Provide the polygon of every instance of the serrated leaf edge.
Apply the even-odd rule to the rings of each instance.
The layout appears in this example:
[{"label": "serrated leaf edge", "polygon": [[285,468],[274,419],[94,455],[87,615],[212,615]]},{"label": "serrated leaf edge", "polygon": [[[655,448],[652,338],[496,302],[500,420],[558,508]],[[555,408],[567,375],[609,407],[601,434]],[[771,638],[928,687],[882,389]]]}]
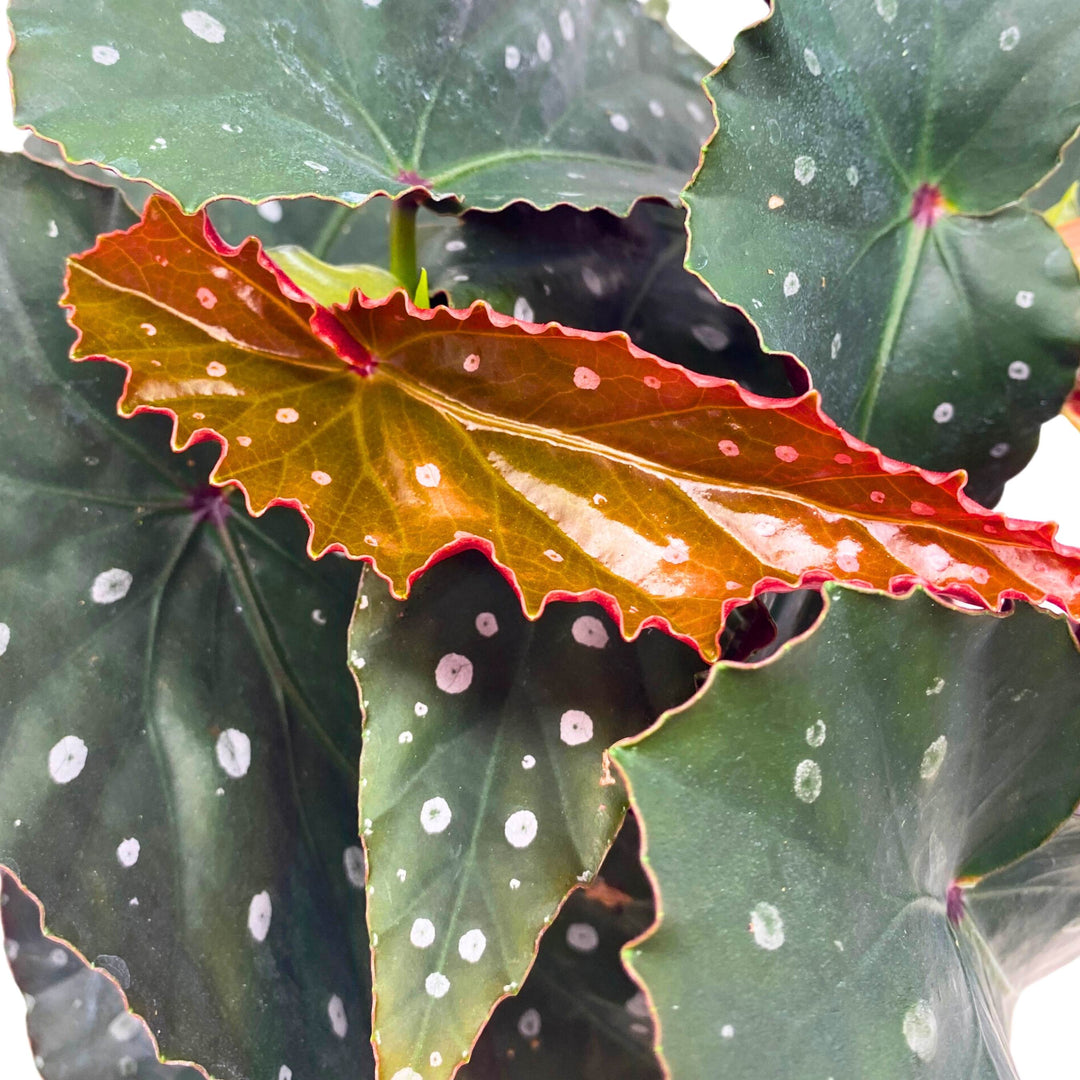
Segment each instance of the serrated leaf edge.
[{"label": "serrated leaf edge", "polygon": [[[349,335],[334,312],[345,312],[358,299],[367,310],[402,301],[408,316],[428,321],[440,310],[463,322],[479,309],[494,327],[516,327],[534,335],[553,328],[566,337],[595,342],[615,339],[635,358],[651,360],[660,367],[676,370],[698,387],[733,387],[745,406],[766,411],[780,407],[820,433],[840,436],[847,448],[871,455],[874,463],[889,475],[915,475],[955,498],[963,511],[1009,532],[1031,531],[1058,555],[1080,560],[1080,549],[1061,544],[1055,538],[1060,526],[1053,522],[1039,523],[1005,517],[980,505],[964,493],[967,471],[936,472],[892,459],[840,427],[822,411],[820,393],[812,387],[798,397],[775,399],[754,393],[731,380],[701,374],[638,348],[624,331],[596,332],[566,327],[555,321],[543,324],[522,321],[494,310],[486,301],[476,300],[466,309],[416,307],[405,290],[396,290],[382,299],[370,300],[355,288],[346,304],[325,308],[297,286],[269,256],[258,238],[249,237],[235,247],[224,241],[207,216],[203,215],[203,235],[212,252],[228,259],[253,244],[258,263],[274,276],[285,298],[312,305],[311,334],[336,350],[343,363],[370,360],[362,346]],[[129,363],[101,354],[76,357],[84,334],[75,322],[75,306],[67,301],[73,261],[99,253],[103,241],[132,233],[144,225],[145,215],[131,226],[100,235],[92,248],[69,258],[59,302],[76,336],[68,355],[77,362],[106,361],[125,370],[124,387],[117,404],[117,415],[127,418],[144,413],[164,415],[172,420],[171,447],[178,454],[201,442],[218,441],[221,449],[209,477],[211,483],[240,490],[249,515],[259,517],[270,507],[287,506],[299,512],[308,527],[307,555],[314,560],[335,552],[370,565],[397,599],[407,599],[413,583],[435,564],[464,550],[480,550],[511,585],[528,620],[536,622],[551,601],[590,601],[599,604],[615,623],[624,641],[634,641],[646,628],[657,628],[696,649],[709,662],[716,659],[720,634],[732,609],[768,591],[791,591],[839,579],[826,570],[807,570],[793,583],[766,576],[757,580],[746,596],[725,598],[711,648],[676,630],[666,616],[649,615],[629,633],[617,598],[597,588],[583,591],[549,590],[532,610],[511,567],[498,559],[493,541],[477,536],[463,536],[435,550],[422,564],[408,573],[402,589],[377,567],[377,555],[350,552],[341,542],[333,541],[316,552],[314,545],[315,524],[298,498],[275,497],[256,510],[244,485],[236,479],[218,483],[214,477],[228,455],[228,439],[212,428],[196,428],[182,445],[177,438],[179,416],[173,408],[137,404],[129,413],[123,410],[133,372]],[[1015,589],[1002,590],[991,604],[969,585],[957,583],[931,592],[989,610],[1001,610],[1007,600],[1048,601],[1069,612],[1070,604],[1054,593],[1036,597]],[[916,573],[891,576],[884,591],[902,597],[917,587],[931,589]],[[810,386],[810,374],[800,360],[793,360],[805,374]]]}]

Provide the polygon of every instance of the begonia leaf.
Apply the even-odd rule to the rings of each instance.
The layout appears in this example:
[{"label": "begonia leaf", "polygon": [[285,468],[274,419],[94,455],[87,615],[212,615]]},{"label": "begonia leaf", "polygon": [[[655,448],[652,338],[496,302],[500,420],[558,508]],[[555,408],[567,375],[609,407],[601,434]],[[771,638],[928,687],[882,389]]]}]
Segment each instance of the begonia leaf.
[{"label": "begonia leaf", "polygon": [[475,1048],[471,1060],[459,1074],[460,1080],[608,1080],[659,1080],[661,1072],[652,1047],[653,1029],[645,996],[624,970],[619,953],[624,943],[640,935],[654,920],[652,890],[638,860],[639,834],[632,813],[626,820],[596,879],[573,892],[540,942],[536,961],[518,994],[499,1003]]},{"label": "begonia leaf", "polygon": [[[41,1080],[100,1080],[104,1077],[138,1077],[142,1080],[206,1080],[207,1074],[197,1066],[160,1061],[155,1041],[144,1021],[129,1010],[118,979],[125,975],[117,957],[99,956],[93,966],[73,948],[45,932],[43,908],[9,871],[0,866],[0,899],[6,956],[26,1001],[28,1034]],[[11,1062],[5,1047],[5,1066]]]},{"label": "begonia leaf", "polygon": [[1018,6],[1011,0],[975,0],[962,5],[920,0],[782,0],[767,22],[739,36],[732,60],[707,81],[719,115],[718,128],[686,200],[690,208],[689,267],[758,323],[767,347],[793,352],[807,365],[827,411],[840,425],[890,455],[931,469],[968,469],[973,496],[990,505],[1034,452],[1040,425],[1057,413],[1072,383],[1080,341],[1080,280],[1058,237],[1038,213],[1012,205],[1056,164],[1061,146],[1080,127],[1080,26],[1072,0]]},{"label": "begonia leaf", "polygon": [[[1080,266],[1080,215],[1070,217],[1058,226],[1058,230],[1072,253],[1075,262]],[[1072,389],[1063,406],[1062,412],[1076,427],[1080,428],[1080,371],[1078,371],[1076,380]],[[1075,182],[1071,190],[1075,194],[1077,187]],[[1076,145],[1080,146],[1080,139]]]},{"label": "begonia leaf", "polygon": [[285,510],[251,523],[237,498],[206,485],[212,455],[197,447],[181,458],[168,452],[168,424],[158,416],[127,423],[114,415],[121,374],[103,365],[72,366],[67,357],[73,336],[57,306],[67,252],[84,249],[98,232],[133,220],[116,194],[9,155],[0,162],[0,318],[4,328],[0,375],[0,856],[49,907],[51,928],[90,957],[120,957],[130,981],[125,990],[169,1057],[197,1061],[219,1079],[371,1073],[367,1019],[368,968],[356,807],[360,716],[343,649],[357,571],[341,558],[314,564],[304,557],[303,524]]},{"label": "begonia leaf", "polygon": [[356,263],[341,265],[330,264],[316,258],[303,248],[296,245],[284,245],[268,249],[268,254],[293,282],[321,305],[347,304],[354,289],[373,299],[381,298],[404,286],[387,270],[377,265]]},{"label": "begonia leaf", "polygon": [[[697,697],[634,741],[612,749],[643,825],[644,859],[658,891],[659,922],[626,955],[651,996],[658,1022],[660,1051],[674,1080],[719,1074],[731,1080],[787,1075],[795,1061],[802,1075],[963,1080],[1013,1077],[1006,1035],[1012,989],[993,950],[1017,944],[1000,935],[984,938],[979,890],[999,888],[997,871],[1039,847],[1069,816],[1080,794],[1080,657],[1067,621],[1022,604],[1005,617],[952,609],[920,593],[902,600],[828,584],[826,613],[815,629],[762,665],[718,665]],[[1022,898],[1029,933],[1038,930],[1037,919],[1062,927],[1062,901],[1032,892]],[[694,978],[701,971],[722,972],[722,978]]]},{"label": "begonia leaf", "polygon": [[540,206],[566,202],[625,211],[639,196],[675,196],[691,176],[710,125],[708,102],[699,84],[708,67],[630,0],[547,0],[527,5],[491,0],[403,0],[341,4],[297,0],[205,1],[205,8],[187,8],[188,0],[167,0],[138,10],[121,0],[62,10],[47,0],[23,0],[11,5],[16,44],[11,60],[18,122],[63,145],[67,158],[107,165],[123,175],[148,179],[192,209],[221,194],[253,200],[310,193],[356,205],[378,191],[393,194],[419,186],[488,210],[525,198]]},{"label": "begonia leaf", "polygon": [[312,555],[340,549],[372,561],[400,597],[430,560],[467,546],[483,548],[511,574],[530,615],[554,595],[606,599],[629,637],[645,624],[669,627],[712,658],[724,616],[738,603],[772,587],[839,578],[902,591],[918,580],[968,601],[996,606],[1008,595],[1047,599],[1080,613],[1080,554],[1055,544],[1051,528],[992,516],[958,494],[962,476],[931,475],[891,461],[841,432],[820,413],[816,393],[781,402],[754,396],[731,382],[700,376],[634,348],[624,337],[516,322],[478,303],[466,311],[414,308],[402,291],[376,302],[356,294],[348,310],[318,308],[282,276],[255,241],[235,250],[221,243],[202,215],[184,216],[172,202],[155,197],[137,227],[107,236],[71,262],[65,302],[81,335],[72,356],[108,358],[130,369],[119,408],[125,416],[148,410],[172,415],[176,449],[207,437],[221,440],[223,451],[212,479],[242,486],[253,513],[280,502],[298,507],[310,523]]},{"label": "begonia leaf", "polygon": [[361,771],[360,812],[368,875],[367,909],[374,979],[373,1035],[381,1078],[449,1078],[465,1058],[497,1001],[518,989],[535,956],[537,939],[576,884],[593,880],[626,812],[626,801],[604,758],[607,746],[648,726],[660,712],[691,697],[702,663],[696,652],[655,630],[628,644],[599,606],[553,603],[535,623],[524,618],[512,586],[476,551],[432,567],[403,606],[381,589],[361,588],[350,634],[350,660],[364,699],[365,721]]},{"label": "begonia leaf", "polygon": [[807,390],[806,372],[787,357],[762,352],[755,328],[740,310],[720,303],[682,264],[686,249],[685,215],[683,210],[654,201],[639,203],[625,219],[600,211],[582,212],[566,206],[543,212],[520,203],[496,214],[472,212],[449,228],[427,230],[420,253],[436,288],[445,291],[452,307],[463,308],[481,298],[498,311],[540,323],[554,321],[588,331],[625,331],[635,345],[698,372],[733,379],[757,393],[781,398]]},{"label": "begonia leaf", "polygon": [[1018,861],[986,877],[968,896],[967,911],[989,946],[1009,984],[1003,991],[1005,1008],[1010,1009],[1023,989],[1080,956],[1080,934],[1076,934],[1080,912],[1080,819],[1074,813],[1049,840]]}]

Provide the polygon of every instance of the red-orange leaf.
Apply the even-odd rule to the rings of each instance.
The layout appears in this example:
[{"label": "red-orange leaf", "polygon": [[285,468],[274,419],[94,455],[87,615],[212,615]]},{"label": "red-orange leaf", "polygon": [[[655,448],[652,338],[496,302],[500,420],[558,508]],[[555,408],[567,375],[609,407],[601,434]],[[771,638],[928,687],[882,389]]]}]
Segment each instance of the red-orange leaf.
[{"label": "red-orange leaf", "polygon": [[252,240],[236,250],[223,244],[201,214],[189,217],[158,196],[132,230],[106,236],[71,264],[66,301],[80,336],[74,358],[105,357],[130,368],[120,412],[159,411],[175,416],[174,447],[215,436],[224,446],[213,480],[242,486],[252,513],[283,501],[299,508],[310,521],[312,555],[335,549],[372,560],[400,596],[428,563],[464,546],[485,549],[514,581],[530,614],[554,596],[587,596],[607,603],[630,635],[649,624],[664,625],[715,657],[717,633],[729,608],[768,587],[837,578],[899,592],[917,580],[971,602],[997,606],[1007,596],[1050,597],[1080,616],[1080,553],[1056,546],[1051,527],[1012,523],[977,507],[959,493],[963,475],[929,474],[889,460],[844,433],[821,414],[816,393],[785,402],[756,397],[730,382],[702,377],[644,353],[619,334],[606,335],[517,322],[478,303],[466,311],[415,309],[401,291],[379,302],[355,295],[349,309],[321,309],[290,284]]}]

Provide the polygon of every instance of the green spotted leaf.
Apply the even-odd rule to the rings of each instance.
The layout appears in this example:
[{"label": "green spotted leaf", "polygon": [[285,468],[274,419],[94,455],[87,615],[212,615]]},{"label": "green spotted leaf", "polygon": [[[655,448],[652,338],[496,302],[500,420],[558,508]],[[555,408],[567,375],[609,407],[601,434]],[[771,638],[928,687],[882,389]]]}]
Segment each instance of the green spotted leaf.
[{"label": "green spotted leaf", "polygon": [[610,1080],[659,1080],[661,1073],[652,1046],[653,1027],[644,994],[627,975],[620,960],[620,947],[646,930],[654,916],[651,889],[638,860],[639,833],[632,813],[627,818],[597,877],[587,886],[572,893],[541,941],[536,961],[518,994],[501,1002],[486,1026],[469,1063],[459,1073],[460,1080]]},{"label": "green spotted leaf", "polygon": [[145,416],[132,425],[114,415],[121,378],[103,365],[72,366],[67,358],[73,335],[57,305],[66,255],[133,218],[116,194],[13,156],[0,159],[0,316],[6,331],[0,355],[0,642],[0,857],[49,908],[51,928],[89,956],[120,957],[130,981],[124,990],[169,1057],[198,1061],[221,1080],[278,1076],[283,1065],[300,1075],[361,1076],[372,1071],[367,1042],[368,965],[355,805],[360,721],[342,647],[357,572],[341,559],[306,560],[303,525],[283,510],[252,522],[220,492],[205,487],[212,456],[199,447],[179,458],[168,450],[168,423]]},{"label": "green spotted leaf", "polygon": [[434,288],[444,290],[453,306],[463,308],[480,298],[506,314],[542,323],[552,321],[590,331],[624,330],[638,347],[704,374],[734,379],[755,392],[774,397],[789,397],[806,389],[805,372],[785,356],[762,353],[755,328],[739,310],[720,303],[682,264],[686,249],[685,212],[655,201],[638,204],[624,220],[600,210],[585,213],[566,206],[543,212],[521,203],[498,213],[467,213],[459,222],[424,232],[420,261],[429,268]]},{"label": "green spotted leaf", "polygon": [[708,68],[630,0],[545,0],[528,6],[493,0],[404,0],[356,3],[205,0],[205,10],[175,0],[136,10],[122,0],[62,11],[47,0],[21,0],[12,10],[16,47],[11,60],[18,122],[63,145],[69,159],[107,164],[124,176],[147,178],[192,209],[223,193],[254,200],[309,193],[357,205],[376,192],[395,194],[422,185],[438,196],[456,196],[470,206],[494,209],[521,197],[543,206],[563,202],[626,211],[636,198],[652,194],[673,198],[690,177],[710,124],[708,103],[698,84]]},{"label": "green spotted leaf", "polygon": [[627,957],[652,996],[663,1033],[661,1053],[675,1080],[719,1074],[730,1080],[788,1075],[795,1060],[803,1075],[962,1080],[1014,1077],[1005,1039],[1020,925],[1033,949],[1049,943],[1040,927],[1062,928],[1068,897],[1033,889],[1009,904],[1012,914],[1024,913],[1012,936],[994,930],[980,894],[1001,891],[997,871],[1037,848],[1068,817],[1080,794],[1080,659],[1067,623],[1023,604],[1003,618],[952,610],[918,593],[904,602],[827,585],[827,609],[816,629],[761,666],[719,664],[697,698],[640,738],[611,751],[627,778],[646,838],[644,857],[658,888],[659,923]]},{"label": "green spotted leaf", "polygon": [[942,471],[963,467],[971,473],[970,493],[989,505],[1035,451],[1040,424],[1058,412],[1069,389],[1080,349],[1080,282],[1065,247],[1040,215],[1012,205],[1055,166],[1060,148],[1080,126],[1080,26],[1071,0],[1017,6],[1010,0],[973,0],[964,4],[925,0],[783,0],[766,23],[740,36],[732,60],[708,80],[720,124],[686,200],[690,208],[689,267],[759,324],[767,347],[794,352],[808,366],[827,413],[845,428],[897,458]]},{"label": "green spotted leaf", "polygon": [[[44,1080],[98,1080],[102,1077],[138,1077],[142,1080],[207,1080],[205,1071],[187,1064],[160,1062],[155,1041],[142,1019],[130,1012],[120,986],[131,976],[120,957],[100,955],[92,966],[76,950],[44,932],[44,910],[11,873],[0,866],[0,895],[6,955],[18,985],[26,997],[28,1034],[38,1070]],[[7,1050],[4,1064],[11,1064]]]},{"label": "green spotted leaf", "polygon": [[350,660],[366,701],[360,808],[368,866],[368,918],[374,969],[374,1036],[382,1078],[449,1078],[468,1052],[497,1000],[518,990],[535,955],[537,939],[571,888],[593,879],[625,813],[625,794],[606,765],[605,748],[692,693],[701,662],[690,649],[654,631],[628,644],[599,606],[553,603],[536,622],[525,619],[512,586],[476,552],[437,564],[419,580],[405,605],[393,600],[381,585],[361,590],[350,636]]},{"label": "green spotted leaf", "polygon": [[[428,269],[432,296],[460,309],[481,298],[501,312],[598,332],[622,330],[641,348],[704,374],[733,378],[758,393],[784,398],[806,387],[805,373],[786,357],[761,352],[753,325],[736,309],[719,303],[708,289],[681,266],[686,244],[684,212],[656,201],[644,201],[623,218],[601,211],[582,212],[563,205],[544,212],[520,203],[497,212],[470,212],[458,218],[420,209],[417,220],[419,263]],[[208,207],[209,217],[228,242],[237,245],[251,234],[276,251],[287,244],[309,249],[311,267],[373,295],[348,268],[387,260],[389,199],[377,198],[353,210],[312,199],[298,199],[251,206],[236,200],[218,200]],[[324,304],[336,294],[321,293]],[[321,269],[315,255],[330,265]]]}]

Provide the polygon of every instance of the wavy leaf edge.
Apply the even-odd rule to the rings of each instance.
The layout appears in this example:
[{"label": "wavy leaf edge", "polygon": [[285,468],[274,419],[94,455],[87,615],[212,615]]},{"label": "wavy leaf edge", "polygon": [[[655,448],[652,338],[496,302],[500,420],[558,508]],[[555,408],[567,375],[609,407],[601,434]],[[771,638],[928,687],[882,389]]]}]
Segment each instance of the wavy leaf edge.
[{"label": "wavy leaf edge", "polygon": [[[251,248],[260,266],[272,274],[285,298],[312,306],[309,323],[313,337],[332,348],[345,365],[361,369],[372,359],[336,317],[356,304],[368,310],[403,302],[407,316],[430,322],[441,311],[462,322],[479,310],[495,328],[515,327],[536,336],[553,328],[566,337],[593,342],[615,340],[633,356],[678,372],[697,388],[730,387],[749,408],[771,411],[804,411],[806,425],[822,434],[841,437],[847,448],[869,454],[882,471],[891,475],[915,475],[955,498],[964,512],[985,522],[988,533],[1032,532],[1056,554],[1080,561],[1080,549],[1056,541],[1059,524],[1010,518],[982,506],[964,493],[967,471],[935,472],[890,458],[846,431],[822,411],[820,393],[813,388],[811,373],[796,357],[791,360],[805,376],[808,389],[796,398],[772,398],[757,394],[730,380],[701,374],[638,348],[624,331],[598,332],[565,327],[556,322],[531,323],[494,311],[486,301],[476,300],[467,309],[417,307],[402,288],[374,301],[354,288],[347,304],[327,309],[298,287],[269,256],[258,238],[250,236],[234,248],[223,239],[201,210],[203,235],[213,253],[229,259]],[[133,371],[129,363],[103,354],[77,355],[84,334],[75,321],[75,305],[68,301],[73,263],[99,253],[104,241],[132,234],[142,227],[155,198],[181,208],[171,197],[154,195],[142,217],[129,227],[100,235],[92,248],[69,257],[59,304],[76,336],[68,355],[74,362],[103,361],[121,367],[126,374],[116,413],[126,419],[144,413],[164,415],[171,420],[170,447],[178,454],[201,442],[217,441],[221,450],[209,476],[210,483],[240,490],[248,514],[258,519],[270,507],[285,506],[299,512],[308,528],[307,555],[314,560],[335,552],[368,564],[400,601],[409,597],[413,583],[434,565],[464,550],[480,550],[499,571],[516,593],[525,616],[534,622],[552,601],[588,601],[598,604],[612,618],[624,640],[635,641],[644,629],[657,628],[694,648],[709,661],[718,656],[718,641],[731,610],[767,592],[788,592],[840,580],[827,570],[805,570],[794,583],[767,576],[758,579],[745,596],[724,599],[721,620],[709,650],[691,635],[677,631],[667,616],[649,615],[628,634],[621,605],[614,596],[598,588],[578,592],[550,589],[532,609],[511,566],[499,560],[493,541],[473,535],[462,536],[435,550],[423,563],[409,572],[402,588],[378,568],[376,555],[352,552],[337,540],[315,550],[315,523],[298,498],[276,497],[256,508],[242,482],[233,479],[219,484],[216,477],[229,452],[228,438],[211,428],[196,428],[182,444],[177,437],[179,417],[175,409],[141,404],[124,411]],[[902,597],[919,588],[989,611],[1001,611],[1008,601],[1048,602],[1070,614],[1069,601],[1053,593],[1035,597],[1017,589],[1002,589],[992,605],[972,587],[959,582],[936,590],[914,573],[891,576],[883,592]]]},{"label": "wavy leaf edge", "polygon": [[[809,388],[813,387],[812,374],[802,360],[792,353],[771,347],[765,340],[761,328],[750,310],[731,298],[723,296],[691,263],[693,208],[685,197],[695,185],[705,165],[707,153],[722,135],[717,101],[712,92],[709,82],[734,58],[740,40],[744,35],[752,33],[771,20],[775,12],[775,0],[765,0],[768,9],[760,18],[747,25],[735,35],[730,51],[702,80],[702,86],[713,115],[714,128],[700,148],[698,163],[690,179],[680,194],[679,204],[685,212],[684,226],[687,242],[682,268],[692,276],[719,302],[740,312],[754,330],[759,348],[765,356],[793,357],[795,367],[805,373]],[[1045,174],[1017,197],[987,213],[960,215],[988,219],[1012,208],[1027,210],[1035,216],[1047,217],[1025,205],[1025,200],[1061,168],[1068,152],[1075,145],[1080,145],[1080,127],[1076,132],[1059,147],[1055,163]],[[1080,217],[1054,227],[1080,267]],[[1076,385],[1063,404],[1062,413],[1080,431],[1080,371],[1078,371]],[[964,473],[965,484],[967,479],[966,470],[958,468],[957,473]],[[955,207],[945,206],[951,214]]]},{"label": "wavy leaf edge", "polygon": [[[189,209],[177,201],[187,215],[203,213],[209,205],[220,200],[227,200],[257,207],[267,202],[312,199],[351,209],[358,209],[378,196],[396,200],[411,197],[425,197],[436,203],[460,202],[460,198],[455,192],[441,192],[422,183],[413,182],[392,190],[387,187],[380,187],[366,192],[362,200],[357,201],[315,192],[293,190],[253,199],[237,194],[209,196]],[[464,207],[469,213],[496,214],[520,202],[540,212],[565,207],[585,212],[600,210],[622,219],[628,218],[640,203],[659,200],[673,207],[683,207],[682,196],[661,192],[651,192],[635,196],[622,212],[601,203],[560,199],[542,203],[523,196],[511,196],[495,207]],[[66,164],[73,167],[92,166],[128,182],[146,185],[157,195],[176,201],[171,192],[148,177],[140,174],[130,174],[90,157],[81,159],[71,156],[63,141],[44,134],[32,124],[24,123],[16,126],[16,132],[35,137],[56,147]],[[698,150],[698,161],[692,173],[694,178],[703,165],[706,142]],[[29,153],[16,151],[42,164],[49,164]],[[9,80],[9,93],[14,101],[13,82]],[[95,184],[95,181],[80,177],[83,182]]]},{"label": "wavy leaf edge", "polygon": [[[163,1064],[184,1068],[191,1068],[208,1080],[213,1080],[209,1073],[196,1062],[180,1059],[165,1059],[161,1054],[158,1040],[146,1020],[138,1013],[134,1011],[124,990],[113,974],[105,968],[94,965],[73,942],[48,932],[46,925],[44,905],[38,896],[25,884],[17,873],[8,865],[0,862],[0,880],[6,874],[35,906],[38,914],[39,929],[44,939],[69,949],[84,966],[112,984],[121,999],[123,1009],[136,1020],[151,1041],[157,1060]],[[8,964],[6,957],[1,962]]]}]

